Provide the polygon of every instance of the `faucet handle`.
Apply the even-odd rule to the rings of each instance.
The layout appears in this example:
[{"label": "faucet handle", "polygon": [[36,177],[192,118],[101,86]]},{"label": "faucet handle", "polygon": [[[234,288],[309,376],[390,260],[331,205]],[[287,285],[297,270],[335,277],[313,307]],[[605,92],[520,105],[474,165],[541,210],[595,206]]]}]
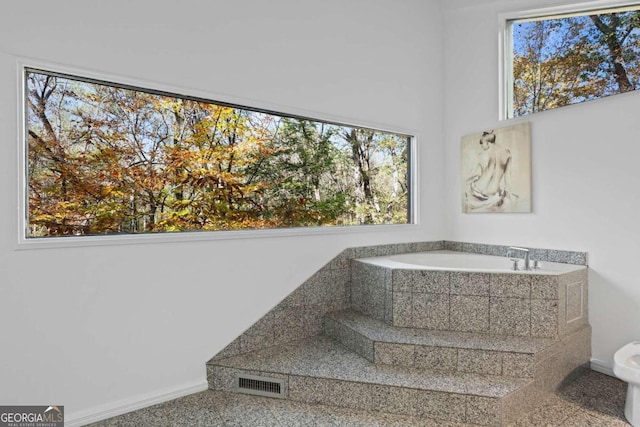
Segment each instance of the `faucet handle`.
[{"label": "faucet handle", "polygon": [[509,259],[513,262],[512,269],[514,271],[520,271],[519,264],[520,259],[516,258],[511,258]]}]

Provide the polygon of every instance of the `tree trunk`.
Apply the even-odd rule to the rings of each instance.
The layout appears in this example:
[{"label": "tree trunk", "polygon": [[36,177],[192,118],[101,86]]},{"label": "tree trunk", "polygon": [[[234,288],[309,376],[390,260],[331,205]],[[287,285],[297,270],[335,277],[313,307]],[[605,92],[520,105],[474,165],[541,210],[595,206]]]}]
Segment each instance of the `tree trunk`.
[{"label": "tree trunk", "polygon": [[[370,166],[370,153],[368,148],[373,137],[373,133],[365,137],[366,141],[361,141],[358,137],[357,129],[352,129],[351,132],[345,134],[346,140],[350,143],[352,150],[352,158],[356,166],[356,172],[358,187],[360,191],[360,197],[356,197],[356,202],[370,207],[375,208],[375,202],[371,185]],[[371,209],[367,209],[367,212],[361,222],[367,224],[373,223],[375,219]]]},{"label": "tree trunk", "polygon": [[617,31],[620,24],[620,20],[617,14],[613,13],[611,16],[611,24],[608,25],[603,22],[599,15],[591,15],[591,19],[597,28],[601,33],[609,51],[609,56],[614,68],[613,73],[619,89],[620,93],[631,91],[635,89],[629,80],[626,69],[623,63],[623,49],[622,44],[618,36]]}]

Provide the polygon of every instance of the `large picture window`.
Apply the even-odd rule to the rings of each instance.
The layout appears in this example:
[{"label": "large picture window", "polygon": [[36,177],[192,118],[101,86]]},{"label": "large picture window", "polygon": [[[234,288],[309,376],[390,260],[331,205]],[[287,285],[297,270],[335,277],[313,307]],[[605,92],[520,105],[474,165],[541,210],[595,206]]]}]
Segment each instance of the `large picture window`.
[{"label": "large picture window", "polygon": [[405,224],[411,221],[409,196],[411,136],[275,113],[35,69],[25,69],[27,217],[26,238],[75,235],[103,235],[195,231],[360,225],[367,224]]},{"label": "large picture window", "polygon": [[508,62],[507,83],[507,117],[515,117],[631,91],[638,89],[640,84],[640,5],[613,8],[570,12],[548,15],[529,16],[507,21]]}]

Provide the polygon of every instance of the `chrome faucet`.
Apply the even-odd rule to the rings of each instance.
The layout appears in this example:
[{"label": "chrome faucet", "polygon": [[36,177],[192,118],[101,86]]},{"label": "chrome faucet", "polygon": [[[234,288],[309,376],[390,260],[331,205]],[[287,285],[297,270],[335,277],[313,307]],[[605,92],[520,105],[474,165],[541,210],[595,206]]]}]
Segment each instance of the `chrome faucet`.
[{"label": "chrome faucet", "polygon": [[524,254],[524,267],[523,269],[527,271],[531,270],[530,265],[530,254],[529,249],[518,247],[509,247],[507,253],[507,257],[511,258],[512,251],[513,252],[520,252]]}]

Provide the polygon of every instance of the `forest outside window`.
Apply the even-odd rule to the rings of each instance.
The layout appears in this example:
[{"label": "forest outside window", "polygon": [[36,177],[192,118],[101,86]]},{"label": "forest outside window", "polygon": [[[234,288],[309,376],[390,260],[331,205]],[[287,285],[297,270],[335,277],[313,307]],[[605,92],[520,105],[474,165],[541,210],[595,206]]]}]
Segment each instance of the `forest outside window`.
[{"label": "forest outside window", "polygon": [[640,87],[640,4],[622,7],[530,17],[507,21],[507,63],[507,118],[516,117],[635,90]]},{"label": "forest outside window", "polygon": [[410,166],[412,136],[268,112],[195,98],[27,68],[25,72],[26,204],[26,237],[110,235],[191,231],[257,229],[411,223]]}]

